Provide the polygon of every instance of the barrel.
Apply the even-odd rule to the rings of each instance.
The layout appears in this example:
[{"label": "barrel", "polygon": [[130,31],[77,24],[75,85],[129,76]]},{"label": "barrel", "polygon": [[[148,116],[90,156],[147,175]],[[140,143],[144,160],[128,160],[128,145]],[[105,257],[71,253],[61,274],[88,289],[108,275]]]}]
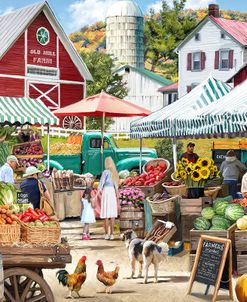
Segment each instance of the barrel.
[{"label": "barrel", "polygon": [[144,211],[139,208],[131,207],[132,206],[121,207],[120,218],[120,232],[123,232],[129,229],[133,229],[136,234],[138,238],[144,238],[145,223],[144,212]]}]

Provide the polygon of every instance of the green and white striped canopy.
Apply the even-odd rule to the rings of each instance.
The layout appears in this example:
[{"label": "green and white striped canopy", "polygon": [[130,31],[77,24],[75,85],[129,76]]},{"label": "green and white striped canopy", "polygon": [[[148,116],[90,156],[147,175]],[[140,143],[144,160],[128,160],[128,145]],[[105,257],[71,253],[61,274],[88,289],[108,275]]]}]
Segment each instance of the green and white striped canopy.
[{"label": "green and white striped canopy", "polygon": [[215,103],[210,106],[199,111],[197,116],[192,119],[185,118],[182,120],[178,121],[177,128],[177,134],[184,133],[183,129],[187,129],[185,134],[188,136],[203,136],[212,134],[221,136],[223,134],[234,134],[232,133],[242,134],[247,132],[247,79],[244,82],[237,86],[228,94],[223,97],[220,101]]},{"label": "green and white striped canopy", "polygon": [[54,125],[59,125],[59,120],[44,104],[41,100],[28,98],[24,97],[21,98],[0,96],[0,123],[5,123],[7,122],[11,124],[19,123],[22,124],[38,124],[43,125],[47,124]]},{"label": "green and white striped canopy", "polygon": [[186,122],[193,120],[198,114],[198,112],[210,106],[229,93],[232,88],[225,83],[215,79],[210,75],[206,80],[201,83],[190,92],[175,102],[157,111],[146,117],[140,119],[131,123],[131,138],[158,137],[171,137],[186,136],[187,131],[192,129],[187,129],[192,125]]}]

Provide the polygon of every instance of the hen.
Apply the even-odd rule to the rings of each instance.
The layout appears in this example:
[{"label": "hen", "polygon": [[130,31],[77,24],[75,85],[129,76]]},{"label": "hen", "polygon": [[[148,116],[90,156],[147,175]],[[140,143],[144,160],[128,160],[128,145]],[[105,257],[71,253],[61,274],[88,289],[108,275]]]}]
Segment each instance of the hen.
[{"label": "hen", "polygon": [[68,298],[73,298],[72,293],[73,291],[77,293],[78,297],[81,297],[79,293],[80,289],[81,291],[81,286],[82,286],[86,279],[86,260],[86,256],[83,256],[79,261],[73,274],[69,274],[66,270],[60,270],[56,273],[59,283],[62,283],[63,286],[67,286],[69,290],[69,294]]},{"label": "hen", "polygon": [[112,286],[115,284],[118,277],[118,275],[120,267],[118,266],[117,265],[114,271],[106,272],[104,271],[104,267],[102,262],[103,261],[99,260],[95,263],[98,265],[97,275],[97,279],[106,286],[105,290],[103,291],[106,293],[112,293]]}]

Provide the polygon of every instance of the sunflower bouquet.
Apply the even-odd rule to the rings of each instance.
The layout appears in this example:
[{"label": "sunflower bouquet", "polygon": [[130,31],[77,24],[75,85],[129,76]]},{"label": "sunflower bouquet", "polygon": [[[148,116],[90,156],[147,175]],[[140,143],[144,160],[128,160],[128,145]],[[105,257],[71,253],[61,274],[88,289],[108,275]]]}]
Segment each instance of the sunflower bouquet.
[{"label": "sunflower bouquet", "polygon": [[205,157],[206,158],[199,158],[197,162],[195,163],[189,163],[188,159],[186,158],[182,158],[182,160],[178,162],[176,168],[176,173],[175,177],[178,179],[181,178],[185,183],[188,189],[189,188],[202,188],[205,186],[205,182],[209,179],[212,179],[219,176],[219,172],[218,168],[214,165],[214,161],[210,159]]}]

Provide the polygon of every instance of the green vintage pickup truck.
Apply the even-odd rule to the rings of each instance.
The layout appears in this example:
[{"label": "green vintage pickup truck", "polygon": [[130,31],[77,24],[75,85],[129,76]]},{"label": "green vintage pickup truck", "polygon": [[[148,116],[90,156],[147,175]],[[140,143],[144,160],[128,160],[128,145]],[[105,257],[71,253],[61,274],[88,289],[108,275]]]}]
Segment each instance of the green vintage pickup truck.
[{"label": "green vintage pickup truck", "polygon": [[[97,132],[90,133],[83,134],[82,147],[82,154],[74,155],[50,155],[50,168],[56,168],[61,170],[65,169],[65,170],[69,169],[74,171],[74,173],[92,173],[93,175],[100,176],[100,155],[101,137],[101,133]],[[126,169],[130,171],[132,170],[139,169],[140,152],[140,148],[118,148],[117,144],[111,134],[105,134],[104,139],[104,158],[111,156],[115,163],[118,171],[124,170]],[[142,166],[149,160],[157,157],[156,150],[148,148],[143,148],[142,153]],[[45,154],[45,160],[47,157]]]}]

